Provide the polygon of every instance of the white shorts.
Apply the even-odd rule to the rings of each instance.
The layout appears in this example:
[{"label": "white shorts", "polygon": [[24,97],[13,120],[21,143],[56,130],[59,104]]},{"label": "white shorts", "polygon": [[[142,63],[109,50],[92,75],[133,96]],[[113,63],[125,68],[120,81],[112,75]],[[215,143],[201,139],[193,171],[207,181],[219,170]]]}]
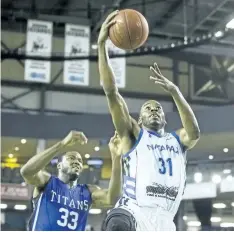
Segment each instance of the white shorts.
[{"label": "white shorts", "polygon": [[176,229],[175,225],[173,221],[174,217],[174,215],[167,211],[166,211],[159,207],[158,208],[142,207],[130,201],[129,200],[127,206],[123,205],[119,206],[116,207],[124,209],[126,210],[132,214],[136,221],[136,230],[139,231],[175,231]]}]

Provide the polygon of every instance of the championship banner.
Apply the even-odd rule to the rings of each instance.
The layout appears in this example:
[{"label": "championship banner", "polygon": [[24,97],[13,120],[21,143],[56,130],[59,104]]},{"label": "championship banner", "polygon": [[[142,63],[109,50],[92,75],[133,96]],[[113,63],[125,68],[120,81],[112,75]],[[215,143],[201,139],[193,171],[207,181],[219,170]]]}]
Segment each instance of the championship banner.
[{"label": "championship banner", "polygon": [[[52,48],[53,25],[51,22],[40,21],[34,20],[28,20],[27,29],[27,38],[26,51],[26,55],[37,56],[47,57],[51,56]],[[46,83],[50,82],[51,74],[51,62],[49,61],[45,61],[31,60],[27,59],[25,62],[25,80],[30,81]]]},{"label": "championship banner", "polygon": [[[90,28],[86,26],[85,26],[66,24],[65,33],[65,56],[68,57],[77,56],[75,57],[82,56],[88,56],[90,51]],[[86,86],[89,84],[89,60],[85,59],[87,60],[78,60],[64,61],[64,77],[63,79],[65,84],[77,85]]]},{"label": "championship banner", "polygon": [[[115,74],[116,82],[117,87],[121,88],[125,88],[126,82],[126,58],[124,57],[120,57],[122,58],[111,58],[110,61],[111,66],[114,73]],[[116,47],[111,41],[112,40],[107,40],[106,47],[108,50],[109,57],[112,54],[124,54],[127,53],[123,50]]]}]

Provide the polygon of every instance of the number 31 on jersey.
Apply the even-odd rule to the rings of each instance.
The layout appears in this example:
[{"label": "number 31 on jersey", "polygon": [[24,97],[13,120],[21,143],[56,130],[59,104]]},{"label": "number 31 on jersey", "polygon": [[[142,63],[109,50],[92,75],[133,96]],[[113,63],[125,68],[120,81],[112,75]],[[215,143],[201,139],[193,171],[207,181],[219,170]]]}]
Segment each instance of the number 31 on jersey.
[{"label": "number 31 on jersey", "polygon": [[173,169],[172,162],[171,158],[166,159],[166,162],[163,158],[159,158],[160,165],[161,165],[159,169],[159,173],[162,174],[167,174],[165,173],[169,172],[169,175],[172,176],[173,174]]}]

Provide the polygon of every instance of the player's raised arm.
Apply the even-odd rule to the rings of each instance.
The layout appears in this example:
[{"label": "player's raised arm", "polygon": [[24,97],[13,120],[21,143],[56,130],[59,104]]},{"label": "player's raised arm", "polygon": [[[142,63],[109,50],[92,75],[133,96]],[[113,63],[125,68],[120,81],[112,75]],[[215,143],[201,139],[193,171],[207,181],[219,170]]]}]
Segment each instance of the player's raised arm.
[{"label": "player's raised arm", "polygon": [[101,28],[98,40],[98,48],[99,64],[98,62],[99,68],[100,78],[103,85],[103,88],[108,100],[108,103],[114,125],[120,137],[122,137],[128,133],[132,128],[131,120],[128,109],[125,102],[119,93],[116,86],[114,74],[110,65],[109,61],[108,52],[106,49],[106,41],[108,37],[109,28],[116,22],[112,19],[118,14],[117,10],[107,17]]},{"label": "player's raised arm", "polygon": [[112,163],[112,171],[111,178],[109,184],[109,188],[107,189],[101,189],[97,186],[89,186],[92,193],[92,197],[93,203],[94,206],[105,207],[111,206],[117,202],[118,198],[121,194],[122,184],[122,177],[121,158],[121,150],[122,152],[120,140],[116,132],[115,134],[111,139],[109,143],[109,148],[111,153]]},{"label": "player's raised arm", "polygon": [[178,130],[177,133],[182,143],[187,149],[191,149],[196,144],[200,137],[200,131],[197,120],[191,108],[177,86],[170,81],[165,77],[163,76],[156,63],[154,63],[154,68],[152,65],[150,68],[154,75],[150,77],[150,79],[154,80],[156,84],[158,84],[166,91],[170,93],[174,100],[178,110],[182,122],[183,128]]},{"label": "player's raised arm", "polygon": [[83,133],[75,131],[71,131],[63,140],[57,143],[51,147],[42,152],[37,154],[30,159],[21,169],[21,174],[24,179],[27,183],[35,186],[36,187],[42,187],[49,181],[51,174],[48,173],[43,170],[46,165],[52,160],[54,156],[64,148],[76,142],[82,143],[87,143],[87,139]]}]

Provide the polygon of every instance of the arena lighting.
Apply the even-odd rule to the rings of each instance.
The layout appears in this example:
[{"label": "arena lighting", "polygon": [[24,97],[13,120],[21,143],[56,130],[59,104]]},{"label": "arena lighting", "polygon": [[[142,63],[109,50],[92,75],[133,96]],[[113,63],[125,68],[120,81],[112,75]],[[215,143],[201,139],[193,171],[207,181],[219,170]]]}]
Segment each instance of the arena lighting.
[{"label": "arena lighting", "polygon": [[219,217],[211,217],[210,220],[212,222],[220,222],[222,219]]},{"label": "arena lighting", "polygon": [[15,151],[19,151],[19,147],[15,147],[14,149]]},{"label": "arena lighting", "polygon": [[0,208],[2,209],[6,209],[7,208],[7,204],[0,204]]},{"label": "arena lighting", "polygon": [[208,35],[208,38],[211,38],[212,36],[212,34],[210,32]]},{"label": "arena lighting", "polygon": [[98,48],[97,44],[94,44],[90,47],[92,47],[92,49],[96,50]]},{"label": "arena lighting", "polygon": [[220,223],[220,227],[226,227],[226,228],[230,227],[234,227],[234,223],[226,222],[222,222],[224,223]]},{"label": "arena lighting", "polygon": [[200,183],[202,180],[202,176],[203,178],[202,173],[198,172],[194,174],[194,180],[196,183]]},{"label": "arena lighting", "polygon": [[187,216],[183,216],[183,220],[185,221],[189,218]]},{"label": "arena lighting", "polygon": [[226,178],[227,181],[232,181],[233,178],[232,175],[228,175]]},{"label": "arena lighting", "polygon": [[216,174],[212,176],[212,182],[217,184],[221,182],[221,176]]},{"label": "arena lighting", "polygon": [[215,36],[216,37],[218,38],[223,36],[223,32],[222,31],[218,31],[214,34]]},{"label": "arena lighting", "polygon": [[16,210],[26,210],[27,208],[27,206],[25,205],[15,205],[14,208]]},{"label": "arena lighting", "polygon": [[201,222],[199,221],[191,221],[187,222],[188,227],[189,226],[196,227],[201,225]]},{"label": "arena lighting", "polygon": [[227,71],[229,72],[233,72],[232,71],[234,68],[234,64],[232,64],[232,65],[228,67]]},{"label": "arena lighting", "polygon": [[25,139],[21,139],[21,143],[24,144],[28,141]]},{"label": "arena lighting", "polygon": [[211,160],[215,157],[213,155],[209,155],[208,159],[209,158]]},{"label": "arena lighting", "polygon": [[93,215],[101,214],[102,210],[101,209],[97,209],[93,208],[95,209],[90,209],[89,212],[89,214],[95,214]]},{"label": "arena lighting", "polygon": [[225,153],[226,153],[230,150],[228,148],[224,148],[223,151]]},{"label": "arena lighting", "polygon": [[226,204],[222,203],[214,203],[213,206],[213,208],[220,209],[226,208]]},{"label": "arena lighting", "polygon": [[102,166],[103,164],[103,160],[99,159],[91,159],[87,160],[87,165],[94,166]]},{"label": "arena lighting", "polygon": [[90,158],[90,154],[85,154],[85,158],[88,159]]},{"label": "arena lighting", "polygon": [[232,201],[231,206],[234,207],[234,202],[233,203]]},{"label": "arena lighting", "polygon": [[95,146],[94,150],[97,151],[101,150],[100,149],[100,147],[99,146]]},{"label": "arena lighting", "polygon": [[233,29],[234,29],[234,17],[233,19],[229,21],[226,25],[226,28]]},{"label": "arena lighting", "polygon": [[224,169],[223,172],[225,174],[230,174],[231,172],[231,170],[229,169]]},{"label": "arena lighting", "polygon": [[11,152],[8,156],[9,158],[13,158],[14,156]]}]

